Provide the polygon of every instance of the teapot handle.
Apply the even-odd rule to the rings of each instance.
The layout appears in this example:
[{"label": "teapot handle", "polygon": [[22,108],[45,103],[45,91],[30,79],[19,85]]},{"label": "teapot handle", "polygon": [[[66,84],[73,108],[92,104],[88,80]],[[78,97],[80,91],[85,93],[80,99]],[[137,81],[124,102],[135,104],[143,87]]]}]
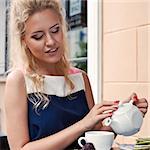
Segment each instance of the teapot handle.
[{"label": "teapot handle", "polygon": [[104,124],[105,126],[109,126],[110,125],[112,121],[110,117],[109,117],[104,120]]}]

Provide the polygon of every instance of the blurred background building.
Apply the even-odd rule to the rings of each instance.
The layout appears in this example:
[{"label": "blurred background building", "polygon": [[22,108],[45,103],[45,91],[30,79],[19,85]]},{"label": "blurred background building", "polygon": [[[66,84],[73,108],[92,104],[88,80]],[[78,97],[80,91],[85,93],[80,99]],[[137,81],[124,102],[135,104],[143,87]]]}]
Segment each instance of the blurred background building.
[{"label": "blurred background building", "polygon": [[[106,100],[123,100],[130,96],[132,92],[136,92],[139,98],[144,97],[150,102],[150,49],[150,0],[61,0],[66,11],[66,16],[69,26],[68,36],[70,51],[70,60],[74,65],[87,71],[90,78],[95,100],[96,103]],[[8,30],[7,25],[9,21],[7,13],[8,0],[0,0],[0,131],[7,135],[6,129],[4,107],[3,97],[6,78],[3,74],[9,69],[9,47]],[[135,142],[136,137],[150,136],[150,130],[148,129],[150,124],[150,113],[148,109],[148,112],[144,119],[144,122],[141,131],[137,134],[129,137],[117,136],[116,140],[122,143],[128,143]]]}]

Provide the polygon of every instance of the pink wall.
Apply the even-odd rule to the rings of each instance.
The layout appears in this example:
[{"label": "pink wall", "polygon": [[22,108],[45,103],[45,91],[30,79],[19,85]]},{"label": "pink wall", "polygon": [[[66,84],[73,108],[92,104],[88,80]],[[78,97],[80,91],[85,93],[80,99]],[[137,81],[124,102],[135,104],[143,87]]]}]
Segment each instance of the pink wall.
[{"label": "pink wall", "polygon": [[[150,1],[148,0],[103,0],[103,100],[113,100],[117,99],[122,100],[127,98],[132,92],[136,92],[140,98],[142,97],[146,97],[150,104],[150,98],[149,100],[150,94]],[[147,129],[150,124],[150,112],[148,112],[144,120],[143,126],[140,132],[132,137],[128,138],[123,137],[118,135],[118,140],[132,142],[130,141],[138,136],[150,136],[150,130]]]}]

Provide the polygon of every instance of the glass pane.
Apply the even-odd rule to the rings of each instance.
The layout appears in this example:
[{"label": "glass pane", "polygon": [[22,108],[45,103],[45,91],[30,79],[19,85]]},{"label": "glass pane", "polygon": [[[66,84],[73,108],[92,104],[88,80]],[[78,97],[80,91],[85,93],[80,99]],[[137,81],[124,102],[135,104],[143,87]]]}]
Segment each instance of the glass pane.
[{"label": "glass pane", "polygon": [[82,69],[85,71],[87,71],[87,1],[85,0],[62,0],[64,7],[65,5],[66,12],[66,16],[68,23],[69,27],[68,36],[69,45],[70,55],[70,59],[72,63],[74,66]]}]

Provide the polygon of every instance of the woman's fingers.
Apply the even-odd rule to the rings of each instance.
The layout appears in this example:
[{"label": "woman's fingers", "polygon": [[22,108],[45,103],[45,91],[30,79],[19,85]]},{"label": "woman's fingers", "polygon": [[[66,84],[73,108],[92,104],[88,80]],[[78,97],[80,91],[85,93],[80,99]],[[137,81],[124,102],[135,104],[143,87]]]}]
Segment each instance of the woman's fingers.
[{"label": "woman's fingers", "polygon": [[112,112],[107,113],[98,115],[97,116],[97,120],[101,120],[102,121],[107,118],[112,116]]},{"label": "woman's fingers", "polygon": [[99,114],[110,112],[114,111],[118,109],[118,101],[117,103],[114,101],[104,101],[100,104],[96,104],[93,109],[94,112],[95,110],[97,116],[98,113]]},{"label": "woman's fingers", "polygon": [[104,106],[102,107],[97,110],[97,114],[104,114],[115,111],[119,108],[116,106]]},{"label": "woman's fingers", "polygon": [[104,106],[109,106],[114,105],[120,102],[118,101],[103,101],[101,104]]},{"label": "woman's fingers", "polygon": [[127,99],[123,101],[123,103],[127,103],[131,100],[133,100],[135,102],[139,101],[138,100],[137,94],[136,93],[132,93]]},{"label": "woman's fingers", "polygon": [[100,103],[94,105],[95,109],[102,108],[100,107],[106,106],[110,106],[118,104],[114,101],[104,101]]},{"label": "woman's fingers", "polygon": [[142,112],[142,113],[144,117],[147,112],[148,108],[148,103],[146,99],[144,98],[138,99],[137,95],[135,94],[137,93],[133,93],[130,98],[134,101],[134,104],[138,107],[141,112]]},{"label": "woman's fingers", "polygon": [[147,112],[147,109],[145,108],[140,108],[138,109],[142,112],[143,116],[144,117]]},{"label": "woman's fingers", "polygon": [[139,100],[140,102],[141,103],[135,102],[136,106],[140,108],[140,107],[145,108],[149,107],[148,106],[148,105],[147,101],[146,101],[142,99]]},{"label": "woman's fingers", "polygon": [[133,92],[128,99],[130,100],[135,99],[135,100],[138,99],[137,96],[137,94]]},{"label": "woman's fingers", "polygon": [[143,111],[144,115],[147,111],[147,109],[143,108],[139,108],[142,113]]},{"label": "woman's fingers", "polygon": [[136,103],[147,103],[147,100],[145,98],[142,98],[138,99],[139,100],[134,102]]}]

